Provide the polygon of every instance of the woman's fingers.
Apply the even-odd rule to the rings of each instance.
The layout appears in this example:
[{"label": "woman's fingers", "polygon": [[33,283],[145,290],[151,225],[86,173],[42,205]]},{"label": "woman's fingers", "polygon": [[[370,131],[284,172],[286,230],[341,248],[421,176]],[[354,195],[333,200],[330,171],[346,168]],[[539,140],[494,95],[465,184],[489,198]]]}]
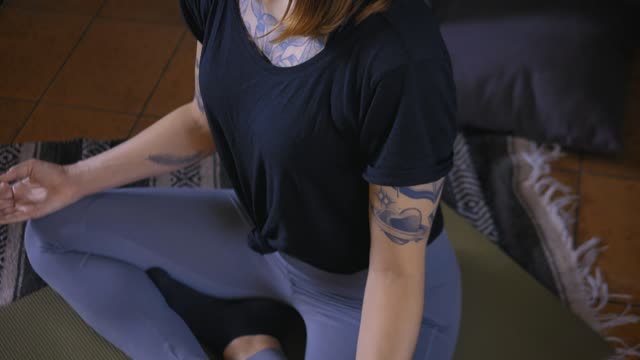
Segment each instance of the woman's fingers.
[{"label": "woman's fingers", "polygon": [[14,203],[7,207],[0,209],[0,215],[6,215],[15,212],[24,212],[22,213],[29,211],[40,204],[33,202],[22,201],[20,202]]},{"label": "woman's fingers", "polygon": [[10,186],[6,183],[2,182],[1,184],[0,182],[0,210],[10,207],[13,207],[14,199],[13,191]]},{"label": "woman's fingers", "polygon": [[47,189],[43,187],[39,184],[30,182],[29,178],[27,178],[13,185],[13,195],[17,203],[23,201],[36,202],[40,202],[45,200],[47,196]]},{"label": "woman's fingers", "polygon": [[23,205],[10,209],[5,209],[4,211],[0,211],[0,224],[7,224],[19,222],[34,218],[39,216],[38,213],[39,208],[38,208],[37,204],[27,204]]},{"label": "woman's fingers", "polygon": [[0,182],[0,200],[11,199],[13,198],[13,192],[10,185],[8,183],[4,182]]},{"label": "woman's fingers", "polygon": [[16,199],[0,200],[0,214],[5,214],[9,213],[13,211],[21,211],[23,212],[30,211],[30,209],[42,203],[42,201],[32,201],[30,196],[23,197],[25,198],[19,197],[14,198]]},{"label": "woman's fingers", "polygon": [[43,203],[46,198],[46,189],[37,184],[30,183],[28,177],[11,186],[10,191],[11,193],[10,198],[0,200],[0,219],[7,220],[10,216],[15,216],[21,218],[29,218],[35,216],[37,206]]},{"label": "woman's fingers", "polygon": [[0,182],[11,182],[28,176],[31,172],[33,166],[34,160],[28,160],[19,164],[15,165],[7,170],[4,174],[0,174]]},{"label": "woman's fingers", "polygon": [[13,199],[10,199],[6,200],[0,200],[0,212],[6,209],[13,209],[14,207],[14,203]]},{"label": "woman's fingers", "polygon": [[22,222],[31,219],[31,217],[27,215],[23,214],[18,214],[11,216],[7,217],[3,216],[0,216],[0,225],[4,225]]}]

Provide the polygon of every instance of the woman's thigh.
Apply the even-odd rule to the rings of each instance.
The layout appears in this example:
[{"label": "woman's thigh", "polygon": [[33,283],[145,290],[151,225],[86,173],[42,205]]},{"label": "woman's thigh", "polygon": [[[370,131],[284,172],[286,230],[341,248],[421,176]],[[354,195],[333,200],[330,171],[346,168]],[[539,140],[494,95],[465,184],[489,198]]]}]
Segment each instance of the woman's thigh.
[{"label": "woman's thigh", "polygon": [[[329,274],[286,256],[280,256],[280,260],[287,263],[293,286],[293,304],[304,319],[307,330],[306,360],[334,359],[339,360],[351,360],[355,357],[367,271],[349,275]],[[457,339],[461,308],[460,272],[456,257],[445,231],[427,249],[426,261],[425,304],[422,324],[413,360],[446,360],[452,358]]]},{"label": "woman's thigh", "polygon": [[56,212],[29,222],[30,231],[36,231],[49,251],[74,251],[109,257],[127,262],[145,270],[151,267],[162,267],[178,280],[201,292],[220,297],[242,297],[261,296],[283,298],[288,291],[284,275],[268,257],[256,253],[249,248],[246,239],[251,227],[239,212],[233,201],[235,194],[232,189],[154,188],[119,188],[105,191],[88,196]]}]

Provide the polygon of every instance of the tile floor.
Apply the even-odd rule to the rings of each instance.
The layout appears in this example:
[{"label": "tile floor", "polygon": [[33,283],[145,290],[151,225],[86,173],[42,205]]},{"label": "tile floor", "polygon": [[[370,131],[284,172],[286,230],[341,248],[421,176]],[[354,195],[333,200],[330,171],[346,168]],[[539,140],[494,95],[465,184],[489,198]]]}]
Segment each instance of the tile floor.
[{"label": "tile floor", "polygon": [[[177,0],[5,0],[0,9],[0,66],[2,78],[0,82],[0,143],[60,140],[81,137],[100,139],[124,138],[134,135],[167,113],[190,100],[193,95],[195,41],[181,21]],[[598,262],[609,282],[611,293],[632,293],[631,303],[636,314],[640,315],[640,228],[636,222],[640,212],[640,56],[637,56],[629,96],[626,124],[626,152],[616,159],[572,154],[556,162],[553,168],[557,178],[576,189],[581,196],[575,231],[578,243],[599,235],[608,247]],[[619,329],[615,335],[640,343],[640,323]],[[609,308],[623,309],[625,302],[610,301]]]}]

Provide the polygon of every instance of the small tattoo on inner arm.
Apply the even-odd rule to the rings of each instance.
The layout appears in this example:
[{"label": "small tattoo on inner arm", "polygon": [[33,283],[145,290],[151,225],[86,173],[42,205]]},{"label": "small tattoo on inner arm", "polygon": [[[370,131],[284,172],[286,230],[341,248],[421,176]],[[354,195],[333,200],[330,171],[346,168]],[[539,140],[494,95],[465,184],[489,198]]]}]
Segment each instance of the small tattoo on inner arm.
[{"label": "small tattoo on inner arm", "polygon": [[169,166],[184,165],[188,165],[202,158],[204,153],[202,151],[198,151],[198,152],[192,155],[183,155],[183,156],[171,154],[158,154],[150,155],[147,159],[157,164]]},{"label": "small tattoo on inner arm", "polygon": [[[370,206],[375,222],[390,240],[395,243],[400,245],[404,245],[410,242],[419,242],[427,239],[437,208],[436,204],[439,200],[444,184],[444,180],[442,180],[427,184],[403,187],[389,187],[377,186],[375,194],[375,199],[370,200]],[[433,206],[425,223],[422,211],[418,208],[410,207],[403,208],[397,205],[400,194],[413,199],[423,199],[430,202]]]}]

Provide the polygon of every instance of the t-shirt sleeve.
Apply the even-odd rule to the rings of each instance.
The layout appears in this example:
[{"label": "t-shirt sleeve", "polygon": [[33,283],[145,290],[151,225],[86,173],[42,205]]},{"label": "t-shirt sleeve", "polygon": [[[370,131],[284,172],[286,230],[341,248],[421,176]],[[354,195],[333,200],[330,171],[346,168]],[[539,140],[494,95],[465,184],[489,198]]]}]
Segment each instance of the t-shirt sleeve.
[{"label": "t-shirt sleeve", "polygon": [[367,162],[361,177],[370,183],[388,186],[409,186],[433,182],[445,176],[453,165],[453,144],[456,133],[455,117],[457,110],[456,91],[450,61],[446,58],[429,58],[405,64],[384,73],[371,87],[367,108],[363,113],[360,130],[360,145]]},{"label": "t-shirt sleeve", "polygon": [[179,0],[180,7],[183,18],[189,29],[196,38],[196,39],[202,43],[204,39],[204,32],[210,12],[216,0]]}]

